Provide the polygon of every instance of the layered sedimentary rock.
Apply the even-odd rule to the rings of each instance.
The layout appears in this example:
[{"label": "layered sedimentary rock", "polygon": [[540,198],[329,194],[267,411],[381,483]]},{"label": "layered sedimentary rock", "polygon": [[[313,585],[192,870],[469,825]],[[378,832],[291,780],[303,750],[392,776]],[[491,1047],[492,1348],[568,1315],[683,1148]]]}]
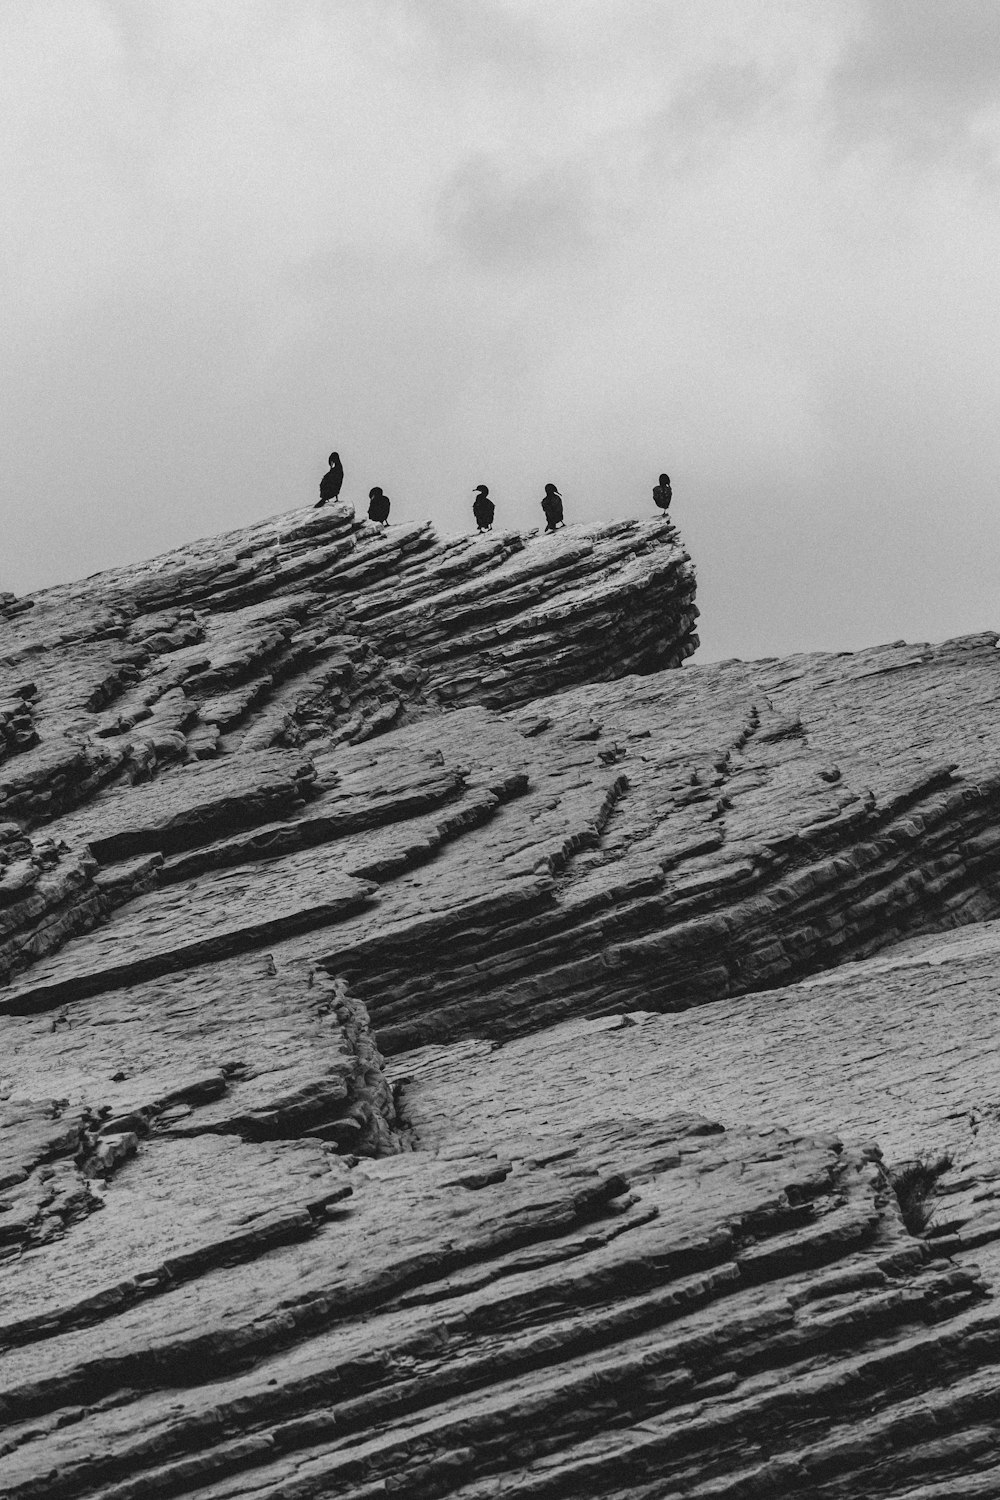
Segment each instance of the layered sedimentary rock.
[{"label": "layered sedimentary rock", "polygon": [[[0,1491],[27,1497],[502,1496],[999,1495],[1000,1098],[995,973],[1000,944],[1000,666],[995,637],[676,670],[696,646],[693,570],[674,529],[663,521],[440,541],[429,527],[370,528],[339,507],[291,516],[26,600],[2,600],[0,660]],[[914,1157],[938,1180],[928,1233],[897,1192]]]},{"label": "layered sedimentary rock", "polygon": [[[439,540],[428,525],[381,530],[357,523],[347,506],[268,523],[168,555],[147,565],[56,589],[9,607],[2,649],[0,787],[0,978],[55,947],[149,885],[152,856],[190,843],[204,807],[204,835],[271,822],[316,779],[312,763],[294,755],[271,757],[272,788],[256,794],[261,749],[355,744],[458,703],[508,706],[570,683],[677,665],[696,648],[693,572],[670,524],[623,522],[524,541],[518,534]],[[89,834],[97,837],[122,788],[159,777],[170,768],[218,758],[220,765],[202,784],[194,774],[147,799],[143,819],[171,821],[174,795],[189,831],[120,835],[147,857],[98,871],[83,852]],[[92,804],[94,810],[62,826],[59,817]]]}]

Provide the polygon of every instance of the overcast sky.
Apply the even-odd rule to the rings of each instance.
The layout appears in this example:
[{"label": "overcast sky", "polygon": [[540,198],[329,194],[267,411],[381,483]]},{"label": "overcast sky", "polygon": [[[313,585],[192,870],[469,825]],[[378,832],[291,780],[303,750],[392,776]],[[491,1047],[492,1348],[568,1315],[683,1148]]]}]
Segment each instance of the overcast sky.
[{"label": "overcast sky", "polygon": [[469,529],[473,486],[488,482],[502,523],[538,525],[544,482],[559,484],[570,520],[652,514],[651,487],[664,467],[673,477],[675,516],[698,567],[704,660],[939,637],[1000,625],[1000,2],[980,0],[4,0],[0,12],[0,159],[3,166],[0,587],[25,592],[313,501],[331,448],[343,455],[346,496],[360,505],[374,483],[392,496],[394,521],[431,517],[445,530]]}]

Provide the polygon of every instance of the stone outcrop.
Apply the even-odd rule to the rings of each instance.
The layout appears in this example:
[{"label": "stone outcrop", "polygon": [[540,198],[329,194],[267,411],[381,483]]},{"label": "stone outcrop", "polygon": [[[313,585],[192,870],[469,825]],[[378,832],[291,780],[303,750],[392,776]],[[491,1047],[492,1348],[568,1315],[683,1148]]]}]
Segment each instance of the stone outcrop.
[{"label": "stone outcrop", "polygon": [[440,540],[429,527],[371,528],[341,505],[267,523],[0,608],[0,1492],[18,1499],[261,1496],[666,1497],[1000,1495],[1000,1116],[995,969],[1000,948],[1000,659],[992,633],[945,643],[676,670],[696,647],[693,570],[666,521]]}]

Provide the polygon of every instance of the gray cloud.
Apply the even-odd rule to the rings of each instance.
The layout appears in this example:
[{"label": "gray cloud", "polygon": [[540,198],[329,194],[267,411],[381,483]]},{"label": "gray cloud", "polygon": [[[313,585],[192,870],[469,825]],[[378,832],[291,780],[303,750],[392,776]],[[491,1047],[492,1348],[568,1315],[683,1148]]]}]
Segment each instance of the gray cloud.
[{"label": "gray cloud", "polygon": [[651,170],[688,171],[699,170],[729,147],[734,134],[759,119],[766,110],[781,98],[781,81],[768,76],[763,67],[754,62],[730,62],[713,65],[683,81],[671,91],[669,99],[650,119],[646,128],[648,154],[645,165]]},{"label": "gray cloud", "polygon": [[[1,154],[8,211],[0,228],[0,261],[15,292],[0,308],[5,354],[0,419],[4,472],[0,585],[23,591],[311,500],[330,448],[342,451],[352,499],[383,483],[400,519],[429,516],[446,529],[466,529],[473,485],[489,482],[506,523],[536,525],[542,484],[557,480],[576,519],[648,513],[654,475],[672,472],[679,520],[699,566],[706,655],[750,655],[986,627],[994,621],[1000,539],[995,290],[1000,214],[954,141],[886,166],[927,117],[960,119],[965,141],[991,140],[989,81],[973,7],[722,0],[312,0],[49,0],[45,6],[11,0],[0,11]],[[934,12],[961,15],[946,37]]]},{"label": "gray cloud", "polygon": [[916,102],[949,104],[963,111],[997,103],[997,81],[1000,74],[1000,22],[994,0],[951,0],[944,6],[937,0],[908,0],[904,6],[889,0],[866,0],[859,13],[861,25],[847,46],[835,73],[835,82],[857,94],[880,96],[910,94]]},{"label": "gray cloud", "polygon": [[552,262],[561,264],[594,248],[594,207],[590,185],[578,168],[562,165],[533,172],[522,167],[515,175],[506,165],[482,155],[462,163],[441,194],[438,212],[442,229],[475,264],[517,271]]},{"label": "gray cloud", "polygon": [[889,0],[868,0],[857,9],[855,27],[830,78],[831,101],[841,130],[853,140],[882,136],[890,139],[903,154],[925,157],[947,151],[963,153],[975,166],[995,161],[1000,138],[998,120],[1000,64],[1000,19],[994,0],[908,0],[904,6]]}]

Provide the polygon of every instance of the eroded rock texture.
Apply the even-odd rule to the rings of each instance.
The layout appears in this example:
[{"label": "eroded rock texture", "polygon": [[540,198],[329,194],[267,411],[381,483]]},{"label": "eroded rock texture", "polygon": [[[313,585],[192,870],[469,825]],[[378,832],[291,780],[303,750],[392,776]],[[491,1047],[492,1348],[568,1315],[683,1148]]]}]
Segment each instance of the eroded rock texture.
[{"label": "eroded rock texture", "polygon": [[[336,508],[292,516],[0,608],[0,1492],[27,1497],[499,1497],[1000,1496],[1000,1021],[996,1002],[1000,933],[1000,659],[992,633],[943,644],[676,670],[696,646],[693,570],[666,521],[440,541],[429,527],[371,528]],[[920,1157],[938,1183],[922,1215],[906,1197],[902,1165]]]}]

